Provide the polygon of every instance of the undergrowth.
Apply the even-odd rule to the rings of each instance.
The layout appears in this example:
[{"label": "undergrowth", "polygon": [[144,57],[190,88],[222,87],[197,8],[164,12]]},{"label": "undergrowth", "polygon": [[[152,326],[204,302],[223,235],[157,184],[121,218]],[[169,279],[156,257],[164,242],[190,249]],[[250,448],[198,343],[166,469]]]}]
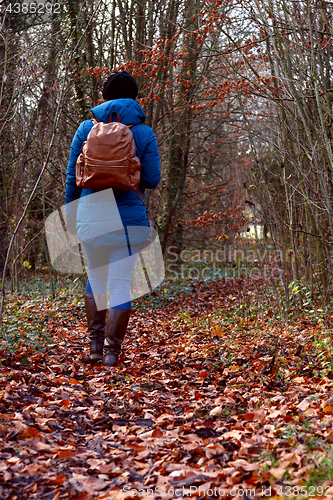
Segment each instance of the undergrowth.
[{"label": "undergrowth", "polygon": [[[198,332],[206,332],[223,340],[224,331],[229,328],[234,328],[240,333],[248,334],[249,332],[284,324],[301,323],[319,327],[317,334],[313,336],[313,347],[317,354],[316,364],[313,368],[315,375],[320,373],[333,374],[333,349],[329,310],[325,312],[314,296],[309,294],[304,283],[291,282],[289,286],[291,303],[288,310],[282,286],[272,285],[268,279],[249,279],[248,274],[240,274],[238,280],[233,281],[239,284],[228,298],[228,308],[221,307],[217,300],[213,311],[193,316],[180,308],[177,321]],[[52,342],[51,323],[69,325],[84,320],[84,281],[82,276],[55,275],[49,276],[27,270],[26,279],[20,283],[20,292],[6,294],[5,313],[0,335],[0,351],[14,353],[24,346],[34,351],[44,349],[47,344]],[[207,289],[216,281],[221,280],[221,276],[217,274],[205,279],[190,279],[188,275],[169,273],[163,283],[151,293],[133,301],[132,306],[133,310],[152,310],[169,306],[173,303],[184,300],[193,293]],[[192,269],[201,269],[205,262],[194,263]],[[300,308],[300,293],[304,299]],[[281,316],[281,303],[284,309]],[[225,276],[230,272],[226,269]]]}]

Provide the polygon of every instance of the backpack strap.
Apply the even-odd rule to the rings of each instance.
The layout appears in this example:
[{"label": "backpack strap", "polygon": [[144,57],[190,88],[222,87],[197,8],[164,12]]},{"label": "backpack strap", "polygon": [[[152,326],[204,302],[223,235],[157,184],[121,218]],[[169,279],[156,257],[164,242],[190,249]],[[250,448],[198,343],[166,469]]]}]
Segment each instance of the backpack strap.
[{"label": "backpack strap", "polygon": [[94,123],[92,124],[95,125],[99,123],[99,122],[96,118],[92,118],[92,120],[90,120]]},{"label": "backpack strap", "polygon": [[134,191],[140,196],[140,197],[143,204],[146,210],[146,214],[148,223],[149,232],[147,241],[151,241],[153,240],[153,236],[152,231],[153,225],[152,216],[146,200],[141,191],[139,187]]},{"label": "backpack strap", "polygon": [[113,120],[112,117],[115,113],[116,115],[116,122],[120,122],[120,117],[118,112],[114,111],[113,110],[109,116],[109,122],[110,124]]},{"label": "backpack strap", "polygon": [[139,187],[135,189],[135,192],[139,195],[141,200],[147,210],[147,203],[146,199],[143,195]]}]

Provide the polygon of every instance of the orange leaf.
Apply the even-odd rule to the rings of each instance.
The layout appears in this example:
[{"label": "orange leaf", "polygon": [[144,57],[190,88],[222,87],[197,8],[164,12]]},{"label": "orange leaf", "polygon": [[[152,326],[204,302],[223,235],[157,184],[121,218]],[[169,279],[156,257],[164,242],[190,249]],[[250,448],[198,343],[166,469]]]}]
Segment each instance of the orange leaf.
[{"label": "orange leaf", "polygon": [[229,371],[232,372],[237,372],[241,370],[241,367],[235,365],[231,365],[229,368]]},{"label": "orange leaf", "polygon": [[22,436],[27,438],[32,437],[39,437],[40,435],[40,433],[36,428],[32,427],[26,427],[22,432]]},{"label": "orange leaf", "polygon": [[75,385],[80,383],[77,379],[73,378],[70,378],[69,380],[69,384]]},{"label": "orange leaf", "polygon": [[161,438],[163,435],[163,431],[158,427],[156,427],[152,433],[152,437]]},{"label": "orange leaf", "polygon": [[71,402],[65,399],[62,399],[60,402],[60,404],[67,407],[70,406],[71,403],[69,403]]},{"label": "orange leaf", "polygon": [[127,446],[128,446],[134,450],[137,451],[143,451],[147,449],[144,446],[136,444],[137,443],[128,443]]},{"label": "orange leaf", "polygon": [[70,457],[74,455],[74,451],[70,450],[60,450],[57,454],[57,458],[60,459],[66,458]]},{"label": "orange leaf", "polygon": [[66,480],[66,475],[63,473],[62,473],[58,475],[54,481],[55,484],[63,484]]},{"label": "orange leaf", "polygon": [[249,413],[242,415],[241,418],[248,421],[253,421],[254,419],[254,413],[249,412]]}]

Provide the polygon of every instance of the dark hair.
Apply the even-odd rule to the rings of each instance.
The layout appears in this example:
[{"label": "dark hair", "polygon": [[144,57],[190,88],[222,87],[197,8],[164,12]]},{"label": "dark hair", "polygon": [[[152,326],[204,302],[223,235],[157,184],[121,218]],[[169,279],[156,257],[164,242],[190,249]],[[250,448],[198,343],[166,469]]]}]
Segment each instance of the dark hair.
[{"label": "dark hair", "polygon": [[121,71],[117,72],[113,72],[110,76],[105,79],[102,92],[104,100],[110,100],[122,98],[128,98],[135,99],[138,94],[138,86],[136,80],[126,71]]}]

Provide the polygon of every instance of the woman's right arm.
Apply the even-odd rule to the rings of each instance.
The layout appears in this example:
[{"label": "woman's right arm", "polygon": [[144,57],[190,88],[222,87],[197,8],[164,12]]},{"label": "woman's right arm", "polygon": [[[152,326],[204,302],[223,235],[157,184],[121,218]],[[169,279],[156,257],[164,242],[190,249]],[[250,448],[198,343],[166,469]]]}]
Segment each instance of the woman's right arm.
[{"label": "woman's right arm", "polygon": [[65,204],[67,204],[79,198],[80,198],[81,192],[82,189],[77,187],[76,182],[76,162],[78,158],[82,151],[82,147],[84,142],[84,136],[83,131],[84,123],[82,123],[77,130],[72,141],[69,157],[68,165],[67,170],[66,185],[65,200]]},{"label": "woman's right arm", "polygon": [[78,201],[81,195],[82,188],[77,187],[76,182],[76,162],[82,151],[82,147],[92,127],[92,121],[88,120],[80,124],[76,132],[71,145],[67,170],[66,184],[65,201],[66,225],[69,232],[74,235],[76,234],[76,221],[77,203],[72,203]]}]

